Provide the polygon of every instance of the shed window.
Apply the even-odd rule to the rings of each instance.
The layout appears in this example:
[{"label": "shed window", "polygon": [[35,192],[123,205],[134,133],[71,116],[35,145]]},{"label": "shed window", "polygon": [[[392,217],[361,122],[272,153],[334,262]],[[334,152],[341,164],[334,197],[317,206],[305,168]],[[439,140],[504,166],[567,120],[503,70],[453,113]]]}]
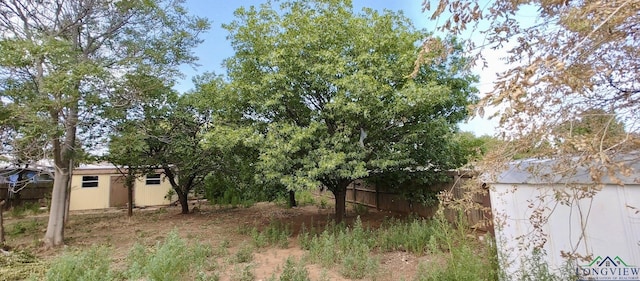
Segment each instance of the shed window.
[{"label": "shed window", "polygon": [[87,188],[98,187],[98,176],[83,176],[82,179],[82,188]]},{"label": "shed window", "polygon": [[146,176],[146,185],[160,185],[161,181],[160,174],[151,174]]}]

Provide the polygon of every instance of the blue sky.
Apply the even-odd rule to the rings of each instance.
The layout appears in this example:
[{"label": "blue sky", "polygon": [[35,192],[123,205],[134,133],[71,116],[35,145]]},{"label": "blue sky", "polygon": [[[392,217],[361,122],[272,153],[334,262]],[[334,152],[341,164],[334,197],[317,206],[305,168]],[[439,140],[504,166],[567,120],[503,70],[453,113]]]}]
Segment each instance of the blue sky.
[{"label": "blue sky", "polygon": [[[226,74],[222,64],[223,60],[233,55],[233,50],[229,42],[226,38],[228,34],[220,25],[231,22],[234,18],[233,13],[238,7],[259,6],[265,0],[230,0],[226,1],[212,0],[187,0],[185,4],[190,13],[209,19],[212,24],[209,31],[201,35],[204,41],[194,52],[200,59],[196,68],[185,66],[181,68],[185,76],[174,88],[180,92],[185,92],[193,87],[191,80],[195,75],[206,72],[214,72],[218,74]],[[434,31],[435,23],[429,20],[429,13],[422,13],[421,0],[353,0],[353,4],[356,11],[360,11],[363,6],[379,10],[386,9],[396,11],[401,11],[412,20],[415,27]],[[478,135],[493,135],[497,122],[476,118],[467,124],[461,124],[461,129],[465,131],[471,131]],[[479,86],[491,85],[487,79],[492,79],[492,74],[481,78]],[[487,73],[485,70],[477,73]],[[482,93],[487,90],[481,89]]]}]

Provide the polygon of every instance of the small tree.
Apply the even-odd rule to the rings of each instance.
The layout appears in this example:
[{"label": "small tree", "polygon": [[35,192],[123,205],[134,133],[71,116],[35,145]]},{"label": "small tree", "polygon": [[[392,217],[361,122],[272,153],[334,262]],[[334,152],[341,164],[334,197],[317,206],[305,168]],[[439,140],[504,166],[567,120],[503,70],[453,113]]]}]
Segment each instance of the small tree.
[{"label": "small tree", "polygon": [[207,126],[211,119],[209,112],[201,111],[197,105],[198,99],[192,95],[186,94],[180,97],[169,89],[164,87],[164,95],[157,95],[158,99],[150,100],[143,104],[136,118],[131,118],[119,125],[118,133],[112,139],[110,147],[110,156],[116,163],[128,166],[134,177],[142,175],[158,168],[170,183],[178,198],[184,214],[189,213],[188,196],[191,191],[202,185],[206,176],[217,167],[219,156],[214,149],[210,149],[203,141]]},{"label": "small tree", "polygon": [[121,88],[121,94],[112,102],[118,106],[105,111],[104,115],[108,117],[111,132],[109,144],[109,153],[103,158],[114,165],[123,178],[128,197],[128,216],[132,216],[133,210],[133,192],[136,179],[144,176],[153,171],[148,158],[145,132],[147,127],[157,125],[150,121],[159,116],[163,116],[169,111],[169,107],[175,103],[176,95],[169,88],[161,78],[147,75],[142,72],[124,75],[125,80]]},{"label": "small tree", "polygon": [[208,117],[198,116],[194,108],[187,105],[185,107],[180,106],[159,125],[159,130],[152,130],[153,134],[146,140],[149,147],[149,155],[155,166],[161,168],[177,195],[184,215],[189,213],[188,198],[190,192],[204,184],[205,177],[213,170],[217,168],[217,156],[215,151],[204,146],[203,142],[204,130]]},{"label": "small tree", "polygon": [[124,186],[127,190],[128,210],[127,214],[130,218],[133,214],[133,192],[136,179],[143,176],[148,173],[150,169],[144,157],[144,153],[145,145],[144,140],[138,131],[128,131],[136,128],[129,123],[125,124],[121,124],[119,128],[120,131],[111,137],[109,148],[109,153],[104,159],[113,164],[121,175],[124,181]]}]

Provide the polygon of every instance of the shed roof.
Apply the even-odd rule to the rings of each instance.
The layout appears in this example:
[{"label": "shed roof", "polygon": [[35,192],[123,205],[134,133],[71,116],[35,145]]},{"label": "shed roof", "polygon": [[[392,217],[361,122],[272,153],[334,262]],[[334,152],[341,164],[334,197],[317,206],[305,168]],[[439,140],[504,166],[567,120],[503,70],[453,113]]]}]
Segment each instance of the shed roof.
[{"label": "shed roof", "polygon": [[[618,165],[613,168],[612,164],[609,164],[609,169],[599,161],[592,160],[588,161],[578,157],[566,159],[529,159],[511,162],[507,169],[495,174],[487,173],[483,174],[482,178],[486,183],[501,184],[619,184],[620,182],[624,184],[640,184],[640,153],[632,153],[618,156],[612,159],[611,163]],[[608,174],[610,169],[613,174],[613,178]],[[597,176],[599,171],[601,176]],[[622,172],[627,169],[626,173]]]}]

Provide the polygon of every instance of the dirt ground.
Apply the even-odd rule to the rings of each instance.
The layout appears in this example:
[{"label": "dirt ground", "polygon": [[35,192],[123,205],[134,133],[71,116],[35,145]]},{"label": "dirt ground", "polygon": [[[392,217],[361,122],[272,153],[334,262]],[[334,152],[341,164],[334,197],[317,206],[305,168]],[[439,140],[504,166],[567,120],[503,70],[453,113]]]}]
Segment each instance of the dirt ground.
[{"label": "dirt ground", "polygon": [[[322,229],[333,216],[333,207],[321,208],[316,205],[288,208],[272,203],[260,203],[248,208],[214,207],[205,202],[192,204],[193,214],[181,215],[179,207],[167,207],[136,209],[132,218],[126,217],[126,210],[116,209],[76,212],[72,212],[65,234],[66,247],[83,248],[95,245],[109,245],[112,249],[112,256],[116,263],[123,260],[136,242],[151,246],[164,239],[169,232],[176,229],[180,236],[190,241],[209,244],[214,248],[223,241],[229,241],[229,252],[234,253],[242,243],[251,241],[251,237],[242,233],[242,229],[257,227],[261,230],[273,220],[278,220],[290,226],[293,234],[286,249],[275,247],[257,249],[254,253],[253,267],[256,280],[265,280],[273,275],[278,276],[287,258],[294,257],[298,260],[307,253],[300,247],[297,236],[302,226]],[[376,280],[411,280],[415,274],[419,262],[426,261],[434,257],[418,256],[405,252],[380,253],[380,274],[376,275]],[[50,259],[60,254],[62,250],[43,250],[40,240],[44,234],[47,218],[45,214],[17,219],[9,217],[5,221],[5,226],[13,224],[20,220],[36,225],[37,231],[23,235],[8,237],[8,244],[15,249],[28,249],[41,258]],[[311,280],[349,280],[342,277],[336,268],[324,268],[316,264],[306,263]],[[398,217],[402,215],[370,210],[359,216],[365,226],[378,227],[388,216]],[[225,262],[221,259],[220,280],[230,280],[233,265],[224,266]],[[354,210],[349,210],[346,221],[349,225],[356,217]]]}]

